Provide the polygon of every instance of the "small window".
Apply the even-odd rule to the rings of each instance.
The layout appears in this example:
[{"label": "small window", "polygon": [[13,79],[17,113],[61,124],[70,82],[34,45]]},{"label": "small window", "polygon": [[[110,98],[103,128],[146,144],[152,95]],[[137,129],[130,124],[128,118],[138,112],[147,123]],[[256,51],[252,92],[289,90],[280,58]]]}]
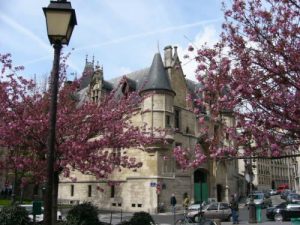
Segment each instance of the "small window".
[{"label": "small window", "polygon": [[182,146],[182,143],[176,142],[175,145],[175,147]]},{"label": "small window", "polygon": [[111,198],[114,198],[115,196],[115,185],[112,185],[111,188]]},{"label": "small window", "polygon": [[118,206],[121,207],[123,205],[120,203],[118,203]]},{"label": "small window", "polygon": [[180,129],[180,110],[176,109],[174,110],[175,116],[174,114],[175,123],[175,127],[176,129]]},{"label": "small window", "polygon": [[92,186],[90,185],[88,185],[88,197],[91,197],[92,193]]},{"label": "small window", "polygon": [[70,190],[70,195],[73,196],[74,196],[74,185],[72,183]]},{"label": "small window", "polygon": [[225,136],[226,135],[225,139],[226,137],[226,140],[229,140],[229,133],[226,132]]},{"label": "small window", "polygon": [[189,134],[190,133],[190,129],[187,125],[186,129],[186,133]]},{"label": "small window", "polygon": [[138,207],[141,208],[142,206],[142,204],[138,204]]},{"label": "small window", "polygon": [[166,127],[171,127],[170,116],[171,115],[166,115]]},{"label": "small window", "polygon": [[116,203],[112,203],[112,206],[116,206]]},{"label": "small window", "polygon": [[132,204],[132,207],[136,207],[136,204]]}]

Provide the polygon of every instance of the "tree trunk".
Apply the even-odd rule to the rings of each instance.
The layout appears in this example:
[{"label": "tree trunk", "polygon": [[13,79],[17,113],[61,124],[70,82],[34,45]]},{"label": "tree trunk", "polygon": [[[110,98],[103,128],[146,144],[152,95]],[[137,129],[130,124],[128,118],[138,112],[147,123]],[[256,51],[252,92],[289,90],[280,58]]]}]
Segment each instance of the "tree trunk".
[{"label": "tree trunk", "polygon": [[23,204],[24,192],[24,187],[23,186],[19,187],[21,188],[20,191],[20,204]]},{"label": "tree trunk", "polygon": [[14,182],[12,186],[11,195],[11,205],[14,205],[16,201],[16,188],[18,181],[17,183],[18,179],[17,174],[17,170],[15,170],[14,173]]},{"label": "tree trunk", "polygon": [[53,190],[52,199],[52,221],[54,221],[54,225],[56,223],[57,219],[57,211],[58,195],[59,178],[59,172],[56,171],[57,172],[54,172]]}]

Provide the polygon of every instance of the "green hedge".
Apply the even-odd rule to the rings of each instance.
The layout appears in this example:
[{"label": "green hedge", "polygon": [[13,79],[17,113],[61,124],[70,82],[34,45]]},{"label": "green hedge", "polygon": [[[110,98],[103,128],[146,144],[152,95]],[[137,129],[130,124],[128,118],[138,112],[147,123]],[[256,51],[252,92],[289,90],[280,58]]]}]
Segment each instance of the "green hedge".
[{"label": "green hedge", "polygon": [[9,206],[7,207],[3,207],[1,211],[0,212],[0,224],[3,225],[28,225],[30,221],[29,216],[28,218],[28,213],[25,208],[17,206]]}]

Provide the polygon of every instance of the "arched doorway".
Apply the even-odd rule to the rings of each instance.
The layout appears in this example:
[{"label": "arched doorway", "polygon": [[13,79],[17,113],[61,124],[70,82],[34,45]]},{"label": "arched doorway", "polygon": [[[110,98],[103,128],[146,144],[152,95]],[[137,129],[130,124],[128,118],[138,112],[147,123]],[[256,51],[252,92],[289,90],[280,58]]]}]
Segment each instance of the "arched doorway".
[{"label": "arched doorway", "polygon": [[201,169],[199,169],[194,172],[194,198],[195,202],[200,202],[207,201],[208,199],[208,193],[207,172]]},{"label": "arched doorway", "polygon": [[272,185],[271,183],[272,189],[276,189],[275,185],[275,181],[273,179],[272,181]]},{"label": "arched doorway", "polygon": [[221,184],[217,184],[216,189],[217,187],[217,201],[220,202],[222,201],[222,198],[223,188]]}]

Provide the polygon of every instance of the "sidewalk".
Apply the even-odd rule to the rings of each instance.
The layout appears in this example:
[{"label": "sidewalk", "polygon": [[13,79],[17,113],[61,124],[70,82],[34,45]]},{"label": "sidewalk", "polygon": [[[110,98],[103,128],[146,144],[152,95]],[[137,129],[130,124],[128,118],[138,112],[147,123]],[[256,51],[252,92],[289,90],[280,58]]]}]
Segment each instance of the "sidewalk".
[{"label": "sidewalk", "polygon": [[[164,213],[154,214],[151,216],[156,217],[155,220],[157,224],[158,225],[174,225],[173,222],[173,216],[172,212],[166,212]],[[110,224],[115,225],[121,222],[121,215],[116,213],[117,214],[113,213],[112,216],[110,213],[106,213],[106,214],[99,215],[99,219],[103,222],[112,223]],[[240,221],[239,224],[244,225],[289,225],[293,224],[289,221],[281,222],[271,221],[267,221],[259,223],[249,223],[248,221],[244,220],[242,221]],[[122,220],[124,220],[129,219],[132,215],[132,213],[123,213],[122,216]],[[221,225],[232,225],[232,222],[221,222]],[[167,218],[162,220],[157,218],[157,217],[161,217],[160,216]],[[180,217],[176,218],[177,219]]]},{"label": "sidewalk", "polygon": [[[257,225],[290,225],[293,224],[289,221],[281,222],[272,221],[268,221],[260,223],[248,223],[248,221],[240,221],[239,224],[246,225],[246,224]],[[232,222],[221,222],[221,225],[232,225]]]}]

